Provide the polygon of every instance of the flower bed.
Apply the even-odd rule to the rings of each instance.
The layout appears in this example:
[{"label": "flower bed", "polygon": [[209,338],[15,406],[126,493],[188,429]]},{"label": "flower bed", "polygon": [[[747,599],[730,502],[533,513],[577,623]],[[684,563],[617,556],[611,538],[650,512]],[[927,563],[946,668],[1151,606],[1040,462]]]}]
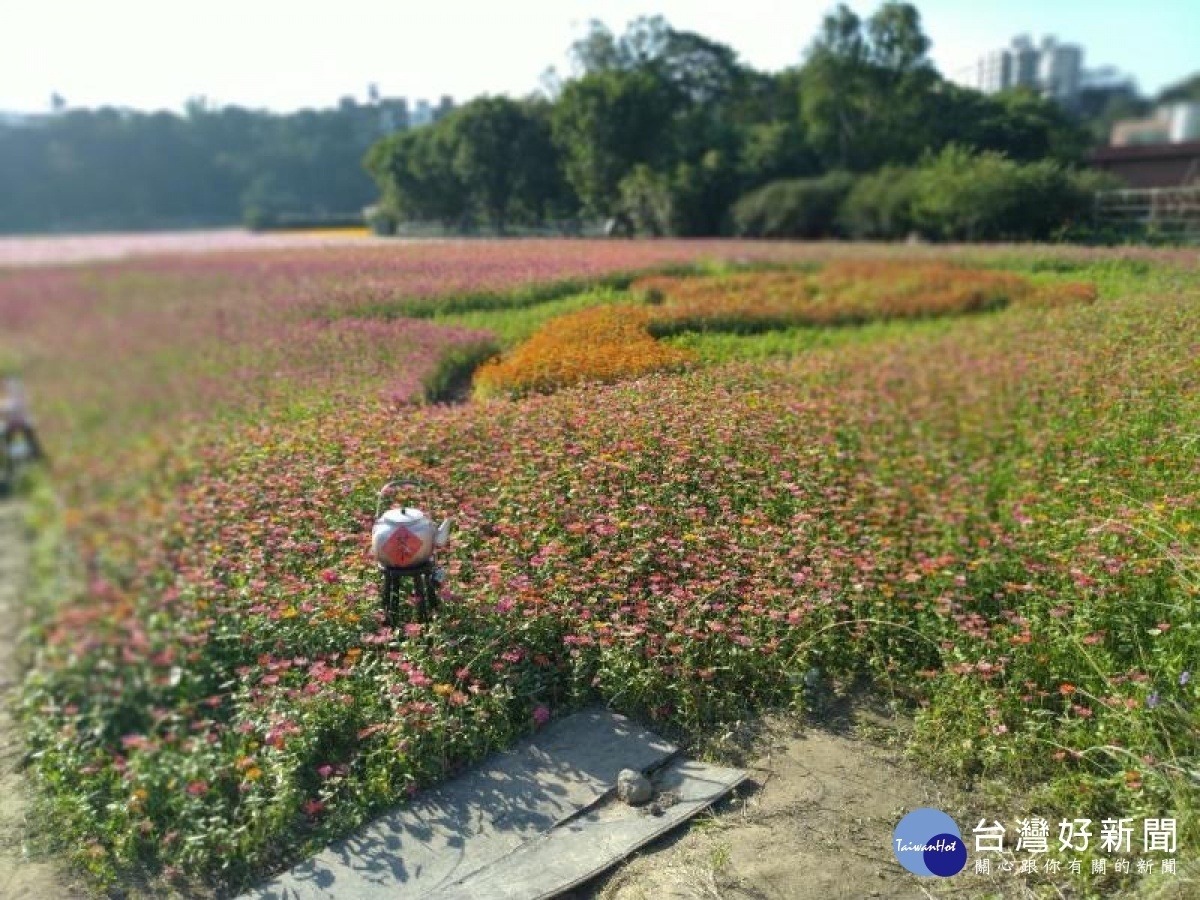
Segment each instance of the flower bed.
[{"label": "flower bed", "polygon": [[[918,714],[916,741],[925,759],[957,772],[1001,775],[1033,794],[1038,812],[1101,817],[1179,814],[1181,846],[1195,846],[1197,700],[1197,639],[1188,619],[1197,597],[1196,536],[1200,531],[1196,276],[1157,268],[1102,302],[976,318],[950,334],[916,334],[770,365],[736,365],[527,398],[439,408],[398,407],[372,390],[288,392],[290,403],[195,422],[183,440],[172,422],[121,444],[124,480],[100,486],[89,481],[106,467],[77,449],[60,477],[73,496],[55,566],[78,565],[86,589],[58,596],[38,630],[39,662],[22,691],[33,777],[55,834],[99,880],[163,873],[230,887],[279,868],[561,711],[592,700],[693,732],[776,703],[806,704],[810,670],[827,686],[869,678],[877,689],[912,699]],[[417,472],[434,482],[421,506],[459,521],[445,559],[451,595],[434,623],[387,628],[378,611],[378,572],[366,553],[376,489],[388,479]],[[342,383],[379,385],[388,371],[374,361]],[[321,380],[320,366],[280,370],[280,382]],[[87,320],[98,342],[121,336],[100,317]],[[126,317],[127,328],[154,321],[149,282],[143,283],[148,318]],[[198,288],[187,306],[216,305]],[[47,376],[46,394],[72,388]],[[237,378],[213,363],[223,385]]]},{"label": "flower bed", "polygon": [[486,363],[477,370],[474,381],[477,396],[523,396],[530,393],[542,393],[587,383],[608,383],[642,376],[653,372],[682,370],[691,358],[688,352],[657,342],[646,329],[652,315],[646,308],[623,305],[587,309],[551,320],[509,354]]},{"label": "flower bed", "polygon": [[1001,308],[1010,304],[1050,305],[1095,300],[1094,289],[1082,284],[1061,284],[1039,287],[1023,276],[938,262],[837,261],[816,272],[798,271],[750,272],[704,278],[653,276],[635,281],[631,289],[644,294],[656,305],[650,328],[656,336],[706,330],[748,332],[782,328],[795,325],[826,326],[860,324],[872,321],[966,314]]}]

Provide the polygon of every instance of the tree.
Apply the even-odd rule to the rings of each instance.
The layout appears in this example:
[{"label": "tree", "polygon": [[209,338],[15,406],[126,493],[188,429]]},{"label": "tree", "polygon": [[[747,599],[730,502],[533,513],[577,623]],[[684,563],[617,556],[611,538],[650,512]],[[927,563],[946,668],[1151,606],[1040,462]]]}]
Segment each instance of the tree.
[{"label": "tree", "polygon": [[800,96],[801,116],[809,140],[826,166],[863,172],[890,160],[913,161],[929,143],[927,98],[938,77],[927,57],[929,42],[921,30],[919,13],[910,3],[888,2],[865,22],[843,5],[824,19],[820,34],[811,47],[801,77]]},{"label": "tree", "polygon": [[996,151],[1015,161],[1027,163],[1048,157],[1062,163],[1079,163],[1089,141],[1082,124],[1074,120],[1054,101],[1041,97],[1024,88],[987,95],[943,82],[931,98],[930,131],[934,137],[932,147],[955,143],[978,150]]},{"label": "tree", "polygon": [[3,230],[144,228],[237,222],[252,205],[292,217],[355,213],[373,198],[373,185],[359,162],[367,147],[378,137],[379,110],[357,105],[285,115],[216,106],[194,97],[183,116],[165,112],[147,113],[114,109],[68,109],[29,125],[0,125],[0,226]]},{"label": "tree", "polygon": [[588,211],[605,217],[615,212],[621,179],[639,163],[652,164],[662,157],[667,126],[673,106],[669,92],[655,74],[644,69],[594,72],[567,84],[551,116],[554,141],[562,157],[566,178]]},{"label": "tree", "polygon": [[597,20],[590,20],[588,34],[574,43],[569,51],[575,70],[582,76],[607,72],[625,70],[630,67],[625,57],[625,51],[609,28]]},{"label": "tree", "polygon": [[453,166],[466,192],[478,203],[497,231],[504,232],[513,195],[520,177],[520,170],[525,161],[520,152],[525,141],[524,132],[527,121],[519,105],[510,99],[499,97],[472,101],[449,120],[451,141],[455,148]]},{"label": "tree", "polygon": [[576,70],[584,76],[612,72],[651,70],[668,84],[679,102],[719,104],[740,88],[750,73],[737,62],[736,53],[729,47],[696,33],[673,29],[662,16],[636,18],[619,39],[601,22],[592,21],[587,35],[572,46],[571,54]]},{"label": "tree", "polygon": [[1162,90],[1157,98],[1157,103],[1166,103],[1184,101],[1200,101],[1200,71],[1189,77]]},{"label": "tree", "polygon": [[817,160],[808,146],[802,129],[798,121],[789,121],[776,119],[748,125],[740,131],[741,143],[739,174],[744,186],[749,189],[776,180],[816,174],[818,170]]},{"label": "tree", "polygon": [[512,216],[540,222],[549,208],[562,196],[561,181],[557,178],[558,160],[551,138],[548,120],[534,105],[503,98],[482,98],[465,106],[447,120],[454,149],[454,169],[474,206],[479,208],[497,231],[503,232]]},{"label": "tree", "polygon": [[866,28],[869,41],[869,59],[884,72],[896,78],[909,74],[929,70],[930,64],[927,55],[931,43],[921,30],[919,13],[914,5],[900,2],[890,2],[883,5],[867,22]]},{"label": "tree", "polygon": [[448,228],[464,228],[469,224],[471,204],[469,195],[454,166],[455,148],[450,129],[437,125],[398,133],[372,146],[364,159],[364,166],[375,179],[383,195],[383,205],[400,219],[439,222]]}]

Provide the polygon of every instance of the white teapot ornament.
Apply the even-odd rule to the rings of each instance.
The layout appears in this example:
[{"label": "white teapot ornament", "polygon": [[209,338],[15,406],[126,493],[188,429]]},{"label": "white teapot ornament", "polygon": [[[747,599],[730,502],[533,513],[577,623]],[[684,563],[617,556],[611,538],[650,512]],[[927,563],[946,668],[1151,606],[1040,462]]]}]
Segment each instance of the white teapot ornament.
[{"label": "white teapot ornament", "polygon": [[390,490],[402,487],[421,487],[420,483],[409,480],[388,482],[379,492],[376,510],[376,519],[372,532],[372,551],[377,561],[383,566],[389,568],[412,568],[420,566],[430,560],[435,550],[446,545],[448,541],[452,520],[448,518],[437,525],[420,509],[408,506],[391,508],[380,514],[384,497]]}]

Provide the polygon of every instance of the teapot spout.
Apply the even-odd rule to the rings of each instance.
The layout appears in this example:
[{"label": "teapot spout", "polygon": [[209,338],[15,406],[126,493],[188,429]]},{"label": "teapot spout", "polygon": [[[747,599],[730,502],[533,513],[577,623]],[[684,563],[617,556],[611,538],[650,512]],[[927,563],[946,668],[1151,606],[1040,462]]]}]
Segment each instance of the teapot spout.
[{"label": "teapot spout", "polygon": [[434,541],[435,547],[444,547],[448,542],[452,523],[452,519],[448,518],[439,525],[436,532]]}]

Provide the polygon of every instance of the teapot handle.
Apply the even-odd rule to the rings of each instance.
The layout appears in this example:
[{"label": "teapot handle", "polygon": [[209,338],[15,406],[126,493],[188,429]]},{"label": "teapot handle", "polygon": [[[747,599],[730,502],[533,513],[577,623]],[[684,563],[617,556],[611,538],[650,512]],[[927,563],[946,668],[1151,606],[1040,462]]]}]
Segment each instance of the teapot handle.
[{"label": "teapot handle", "polygon": [[424,488],[429,486],[428,483],[418,479],[409,478],[394,481],[390,481],[383,486],[378,493],[375,517],[377,520],[380,515],[384,498],[390,490],[402,487]]}]

